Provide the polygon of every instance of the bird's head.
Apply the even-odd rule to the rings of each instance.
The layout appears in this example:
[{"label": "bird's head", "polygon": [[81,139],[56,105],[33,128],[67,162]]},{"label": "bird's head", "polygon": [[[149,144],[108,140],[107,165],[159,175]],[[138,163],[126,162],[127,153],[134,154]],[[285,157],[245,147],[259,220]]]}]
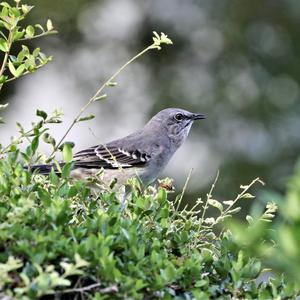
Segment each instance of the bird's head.
[{"label": "bird's head", "polygon": [[188,135],[190,129],[192,125],[195,120],[205,119],[205,115],[200,113],[192,113],[183,109],[175,108],[168,108],[163,110],[158,113],[150,120],[146,126],[154,128],[158,131],[165,132],[171,139],[175,144],[178,148],[182,144]]}]

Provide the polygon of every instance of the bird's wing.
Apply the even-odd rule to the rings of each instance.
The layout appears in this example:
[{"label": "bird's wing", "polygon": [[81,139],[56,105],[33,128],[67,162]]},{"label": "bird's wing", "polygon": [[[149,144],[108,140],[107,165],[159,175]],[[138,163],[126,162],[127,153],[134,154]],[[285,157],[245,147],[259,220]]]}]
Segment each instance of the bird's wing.
[{"label": "bird's wing", "polygon": [[150,160],[151,156],[147,153],[138,149],[130,149],[130,146],[128,149],[124,149],[113,144],[103,145],[96,146],[83,150],[79,152],[74,155],[74,167],[87,168],[93,168],[116,169],[121,168],[140,167],[146,164]]}]

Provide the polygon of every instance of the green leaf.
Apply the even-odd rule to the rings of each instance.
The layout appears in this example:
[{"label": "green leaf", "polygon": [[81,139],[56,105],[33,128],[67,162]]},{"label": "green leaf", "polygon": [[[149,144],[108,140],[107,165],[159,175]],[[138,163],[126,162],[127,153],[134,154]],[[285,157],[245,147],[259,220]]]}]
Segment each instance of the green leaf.
[{"label": "green leaf", "polygon": [[25,31],[15,31],[13,34],[13,40],[14,42],[17,41],[23,37],[25,33]]},{"label": "green leaf", "polygon": [[50,205],[51,203],[51,197],[49,191],[46,190],[42,187],[38,187],[37,190],[39,198],[45,203],[43,204]]},{"label": "green leaf", "polygon": [[6,109],[8,107],[9,103],[5,103],[7,104],[0,104],[0,111]]},{"label": "green leaf", "polygon": [[[18,8],[12,7],[10,11],[12,15],[16,18],[20,17],[20,12]],[[19,20],[14,20],[14,23],[17,24],[17,21]],[[16,2],[20,0],[15,0],[15,2]]]},{"label": "green leaf", "polygon": [[60,178],[58,177],[52,167],[50,174],[49,172],[49,177],[52,184],[56,186],[60,182]]},{"label": "green leaf", "polygon": [[72,163],[70,162],[68,163],[67,163],[63,166],[61,175],[62,175],[63,178],[68,178],[70,174],[72,167]]},{"label": "green leaf", "polygon": [[22,50],[26,56],[27,55],[30,54],[29,48],[25,45],[22,45]]},{"label": "green leaf", "polygon": [[230,206],[234,204],[234,201],[232,200],[226,200],[228,201],[223,201],[224,204]]},{"label": "green leaf", "polygon": [[9,55],[9,57],[12,63],[15,65],[15,64],[17,61],[17,57],[13,55]]},{"label": "green leaf", "polygon": [[111,82],[107,82],[106,85],[106,86],[111,87],[113,87],[117,85],[117,82],[109,81]]},{"label": "green leaf", "polygon": [[8,78],[8,76],[2,75],[0,77],[0,84],[1,84],[5,83]]},{"label": "green leaf", "polygon": [[90,115],[88,116],[79,118],[77,122],[80,122],[90,120],[95,118],[95,116],[94,115]]},{"label": "green leaf", "polygon": [[18,77],[17,71],[16,70],[12,62],[10,61],[9,60],[8,65],[9,70],[14,77]]},{"label": "green leaf", "polygon": [[4,39],[2,38],[0,38],[0,50],[3,52],[8,52],[9,50],[8,42]]},{"label": "green leaf", "polygon": [[49,59],[47,57],[44,53],[40,52],[39,54],[39,58],[40,56],[41,61],[45,62]]},{"label": "green leaf", "polygon": [[253,220],[254,221],[252,217],[249,215],[247,215],[246,218],[247,221],[250,225],[253,224]]},{"label": "green leaf", "polygon": [[17,76],[15,77],[19,77],[24,73],[25,69],[25,64],[21,64],[16,70],[16,74]]},{"label": "green leaf", "polygon": [[25,14],[25,15],[29,13],[33,7],[34,6],[28,6],[30,5],[23,4],[21,7],[22,12]]},{"label": "green leaf", "polygon": [[121,231],[124,236],[127,240],[130,240],[130,236],[128,232],[125,228],[121,228]]},{"label": "green leaf", "polygon": [[43,34],[45,32],[44,28],[39,24],[36,24],[35,27],[40,29],[42,32]]},{"label": "green leaf", "polygon": [[44,142],[48,144],[50,144],[54,147],[56,144],[56,140],[48,133],[44,133],[42,137]]},{"label": "green leaf", "polygon": [[241,211],[241,207],[237,207],[233,209],[228,211],[227,213],[230,214],[234,214],[240,211]]},{"label": "green leaf", "polygon": [[207,203],[212,206],[218,209],[222,212],[223,210],[223,206],[219,201],[212,199],[208,199]]},{"label": "green leaf", "polygon": [[39,136],[37,136],[32,140],[31,145],[32,154],[34,154],[36,151],[38,147],[39,143]]},{"label": "green leaf", "polygon": [[64,143],[62,152],[63,156],[65,162],[68,163],[72,162],[73,158],[72,145],[71,143]]},{"label": "green leaf", "polygon": [[167,201],[167,193],[165,189],[161,188],[160,188],[157,195],[157,199],[158,203],[162,205],[163,204]]},{"label": "green leaf", "polygon": [[35,30],[33,26],[32,25],[28,25],[25,30],[26,34],[25,37],[28,38],[32,38],[34,36],[35,32]]},{"label": "green leaf", "polygon": [[33,52],[32,53],[33,56],[35,57],[39,56],[40,52],[40,48],[35,48]]},{"label": "green leaf", "polygon": [[21,63],[21,61],[22,63],[24,59],[26,54],[24,49],[23,49],[18,53],[17,58],[17,62]]},{"label": "green leaf", "polygon": [[254,196],[253,195],[249,193],[246,193],[240,197],[246,199],[252,199],[256,197]]},{"label": "green leaf", "polygon": [[31,72],[35,71],[36,69],[36,61],[34,56],[30,54],[25,55],[27,56],[27,58],[25,62],[26,69]]},{"label": "green leaf", "polygon": [[107,99],[107,94],[102,94],[104,95],[101,95],[95,98],[94,101],[94,102],[104,100],[106,97]]},{"label": "green leaf", "polygon": [[30,158],[26,153],[22,152],[21,151],[21,155],[25,163],[28,164],[30,163]]},{"label": "green leaf", "polygon": [[11,8],[11,6],[6,2],[4,1],[0,3],[0,5],[7,8]]},{"label": "green leaf", "polygon": [[37,110],[36,113],[36,115],[44,119],[45,121],[47,118],[47,113],[46,112],[41,110]]}]

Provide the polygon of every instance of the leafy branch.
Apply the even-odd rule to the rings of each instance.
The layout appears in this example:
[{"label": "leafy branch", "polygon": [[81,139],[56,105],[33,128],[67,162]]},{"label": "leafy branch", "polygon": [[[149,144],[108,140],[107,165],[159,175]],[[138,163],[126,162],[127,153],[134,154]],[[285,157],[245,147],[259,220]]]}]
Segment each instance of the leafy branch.
[{"label": "leafy branch", "polygon": [[[36,152],[31,150],[35,148],[35,146],[31,146],[34,140],[38,141],[41,135],[45,143],[52,145],[52,147],[55,147],[56,143],[55,139],[47,132],[48,130],[47,125],[52,124],[57,124],[62,122],[61,118],[63,114],[61,110],[54,110],[52,115],[48,116],[44,111],[37,110],[36,115],[42,119],[37,122],[33,123],[31,129],[25,130],[21,124],[17,122],[17,126],[19,129],[19,136],[15,138],[5,147],[1,148],[1,143],[0,146],[0,155],[3,155],[7,153],[16,151],[17,145],[22,143],[23,139],[29,140],[31,145],[27,147],[27,153],[21,153],[24,159],[28,164],[30,161],[29,157],[31,157]],[[2,106],[7,107],[7,104]],[[1,104],[0,109],[1,111]]]},{"label": "leafy branch", "polygon": [[[221,202],[217,200],[212,198],[212,192],[215,186],[216,182],[218,178],[218,174],[207,197],[207,200],[203,209],[201,220],[202,224],[207,224],[210,228],[218,224],[223,221],[227,218],[231,217],[233,214],[238,213],[241,209],[241,207],[235,207],[238,201],[242,199],[252,199],[256,197],[249,193],[249,189],[257,183],[264,185],[264,182],[257,178],[252,181],[249,185],[241,185],[240,187],[242,190],[235,198],[234,200],[229,200]],[[215,218],[211,217],[205,219],[205,213],[209,207],[215,208],[219,211],[219,215]],[[226,208],[223,208],[225,204]]]},{"label": "leafy branch", "polygon": [[[51,61],[52,57],[48,57],[37,48],[31,53],[26,45],[22,45],[22,49],[17,54],[13,55],[11,54],[12,45],[17,42],[21,42],[57,33],[49,19],[48,19],[45,30],[39,23],[33,26],[29,25],[25,27],[19,25],[20,21],[24,20],[29,12],[33,9],[33,7],[25,4],[21,4],[21,0],[15,0],[15,6],[12,6],[6,2],[1,2],[0,5],[1,10],[0,11],[0,51],[5,53],[0,68],[0,92],[6,82],[10,82],[20,77],[33,72],[42,67],[50,61]],[[36,34],[35,28],[39,29],[41,32]]]},{"label": "leafy branch", "polygon": [[[3,60],[0,63],[0,93],[4,85],[4,84],[15,80],[22,76],[32,73],[44,66],[53,59],[51,56],[47,56],[39,50],[41,48],[36,48],[32,51],[24,44],[21,45],[21,49],[17,54],[12,54],[12,46],[17,42],[22,42],[49,35],[54,34],[57,32],[54,28],[50,19],[47,21],[45,30],[40,24],[30,25],[26,27],[20,26],[20,21],[24,20],[29,12],[33,9],[33,7],[25,4],[21,4],[21,0],[14,0],[15,4],[13,7],[8,3],[4,1],[0,3],[0,52],[4,52]],[[7,105],[0,105],[0,110],[6,109]],[[3,118],[0,117],[0,124],[4,123]],[[36,34],[35,28],[39,29],[40,32]],[[0,154],[4,151],[0,150]]]}]

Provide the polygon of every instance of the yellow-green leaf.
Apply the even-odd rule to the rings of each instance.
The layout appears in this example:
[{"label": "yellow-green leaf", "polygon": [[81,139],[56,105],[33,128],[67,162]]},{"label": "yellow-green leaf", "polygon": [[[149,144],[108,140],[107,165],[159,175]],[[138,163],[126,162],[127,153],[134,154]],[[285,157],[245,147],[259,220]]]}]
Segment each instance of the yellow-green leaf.
[{"label": "yellow-green leaf", "polygon": [[26,28],[25,33],[26,31],[26,37],[31,38],[34,36],[35,30],[33,26],[32,25],[28,25]]},{"label": "yellow-green leaf", "polygon": [[9,50],[8,44],[6,40],[2,38],[0,38],[0,50],[3,52],[8,52]]},{"label": "yellow-green leaf", "polygon": [[223,211],[223,206],[219,201],[212,199],[208,199],[208,204],[220,210],[221,211]]},{"label": "yellow-green leaf", "polygon": [[90,115],[88,116],[87,116],[79,118],[77,122],[80,122],[90,120],[95,118],[95,116],[94,115]]},{"label": "yellow-green leaf", "polygon": [[23,64],[19,66],[16,70],[16,71],[17,76],[15,77],[19,77],[24,73],[25,69],[25,65]]},{"label": "yellow-green leaf", "polygon": [[245,193],[245,194],[241,196],[241,198],[250,199],[252,199],[256,197],[254,196],[253,195],[249,193]]},{"label": "yellow-green leaf", "polygon": [[73,159],[72,145],[69,143],[65,143],[63,146],[63,156],[64,160],[66,163],[70,163]]},{"label": "yellow-green leaf", "polygon": [[18,77],[17,71],[16,70],[12,62],[10,61],[9,60],[8,65],[9,70],[14,77]]},{"label": "yellow-green leaf", "polygon": [[7,104],[0,104],[0,111],[6,109],[8,107],[9,103],[5,103]]}]

